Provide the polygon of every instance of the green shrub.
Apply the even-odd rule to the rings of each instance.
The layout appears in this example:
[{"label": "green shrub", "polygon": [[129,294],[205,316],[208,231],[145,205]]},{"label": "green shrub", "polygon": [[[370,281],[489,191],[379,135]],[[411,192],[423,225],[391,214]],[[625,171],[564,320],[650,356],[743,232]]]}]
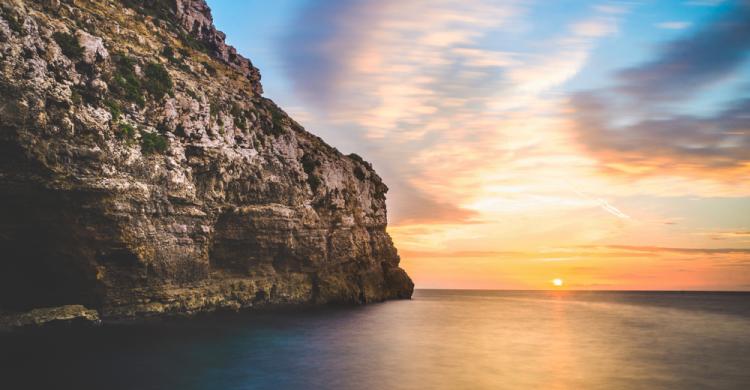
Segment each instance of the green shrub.
[{"label": "green shrub", "polygon": [[310,154],[305,153],[302,157],[301,162],[304,170],[306,174],[310,175],[311,174],[315,171],[315,169],[321,165],[319,161],[315,160]]},{"label": "green shrub", "polygon": [[160,134],[156,133],[141,131],[141,150],[143,154],[162,153],[167,150],[168,144],[166,137]]},{"label": "green shrub", "polygon": [[56,32],[53,34],[53,38],[60,47],[64,55],[73,60],[77,60],[81,58],[83,53],[83,48],[80,46],[76,37],[70,34],[62,32]]},{"label": "green shrub", "polygon": [[131,140],[134,138],[136,130],[132,125],[125,123],[121,123],[119,126],[119,131],[116,135],[118,139],[125,140]]},{"label": "green shrub", "polygon": [[246,114],[237,103],[233,103],[230,113],[233,117],[233,120],[235,127],[245,130],[247,126]]},{"label": "green shrub", "polygon": [[150,63],[146,65],[144,73],[146,78],[145,88],[154,98],[161,99],[164,95],[172,92],[173,84],[171,77],[165,67],[159,63]]},{"label": "green shrub", "polygon": [[112,117],[112,121],[118,121],[122,113],[122,110],[120,106],[116,101],[109,99],[104,102],[104,103],[109,109],[110,113]]},{"label": "green shrub", "polygon": [[355,161],[360,162],[358,163],[366,164],[365,160],[362,157],[355,153],[352,153],[348,155],[348,157]]},{"label": "green shrub", "polygon": [[3,16],[6,20],[7,21],[10,28],[14,31],[19,34],[23,34],[23,26],[22,24],[16,15],[11,14],[9,10],[6,9],[3,15]]},{"label": "green shrub", "polygon": [[321,180],[316,176],[315,171],[317,167],[321,166],[321,163],[311,155],[306,153],[302,156],[301,163],[304,171],[307,175],[307,181],[311,188],[315,191],[321,183]]},{"label": "green shrub", "polygon": [[274,104],[269,105],[270,112],[271,110],[272,122],[271,133],[276,136],[282,135],[284,132],[284,127],[285,121],[284,123],[286,117],[282,111]]},{"label": "green shrub", "polygon": [[165,46],[163,50],[162,51],[162,55],[171,62],[176,61],[176,59],[174,56],[174,51],[172,47],[170,46]]},{"label": "green shrub", "polygon": [[214,99],[209,102],[210,115],[212,118],[218,116],[221,110],[221,105],[220,101]]},{"label": "green shrub", "polygon": [[140,81],[136,74],[134,69],[136,61],[128,56],[117,55],[113,57],[116,65],[115,72],[111,80],[112,90],[116,95],[124,99],[135,103],[142,107],[145,103]]},{"label": "green shrub", "polygon": [[234,122],[235,127],[239,128],[240,129],[245,130],[247,129],[247,125],[246,118],[243,116],[234,116],[233,122]]},{"label": "green shrub", "polygon": [[316,191],[318,187],[323,183],[321,181],[318,177],[314,175],[308,175],[308,177],[307,181],[313,191]]}]

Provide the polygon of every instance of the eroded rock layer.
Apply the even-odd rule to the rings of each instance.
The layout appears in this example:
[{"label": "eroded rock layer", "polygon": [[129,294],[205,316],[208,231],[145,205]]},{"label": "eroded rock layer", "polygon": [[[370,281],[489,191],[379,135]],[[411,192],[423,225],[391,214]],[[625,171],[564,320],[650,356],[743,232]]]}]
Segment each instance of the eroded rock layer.
[{"label": "eroded rock layer", "polygon": [[355,155],[345,156],[302,128],[270,100],[263,98],[258,69],[224,42],[224,35],[214,28],[208,6],[201,0],[107,1],[102,0],[40,1],[3,0],[0,10],[0,313],[79,304],[98,311],[103,319],[241,308],[270,303],[364,302],[410,297],[414,285],[399,265],[399,258],[386,229],[385,185],[367,162]]}]

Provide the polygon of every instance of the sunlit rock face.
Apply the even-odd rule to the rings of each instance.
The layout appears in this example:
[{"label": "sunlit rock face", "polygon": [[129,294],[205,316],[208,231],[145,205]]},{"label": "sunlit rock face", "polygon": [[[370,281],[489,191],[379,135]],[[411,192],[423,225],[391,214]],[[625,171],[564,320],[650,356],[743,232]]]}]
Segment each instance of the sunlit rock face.
[{"label": "sunlit rock face", "polygon": [[89,0],[32,2],[15,0],[0,5],[0,313],[78,304],[96,310],[105,319],[245,308],[262,304],[342,302],[358,303],[410,297],[414,286],[403,270],[386,228],[385,185],[367,162],[355,155],[345,156],[302,128],[271,101],[262,97],[259,71],[224,42],[224,35],[214,29],[207,5],[198,0],[110,1]]}]

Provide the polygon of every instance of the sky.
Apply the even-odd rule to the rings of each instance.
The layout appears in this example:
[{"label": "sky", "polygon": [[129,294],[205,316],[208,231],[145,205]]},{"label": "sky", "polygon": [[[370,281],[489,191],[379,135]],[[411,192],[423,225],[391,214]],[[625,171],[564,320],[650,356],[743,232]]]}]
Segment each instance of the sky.
[{"label": "sky", "polygon": [[228,35],[226,39],[261,70],[264,92],[307,129],[345,153],[357,153],[372,163],[390,189],[388,194],[389,230],[416,288],[553,289],[552,280],[559,277],[569,289],[642,290],[750,290],[750,0],[571,1],[429,0],[300,0],[252,1],[208,0],[217,26]]}]

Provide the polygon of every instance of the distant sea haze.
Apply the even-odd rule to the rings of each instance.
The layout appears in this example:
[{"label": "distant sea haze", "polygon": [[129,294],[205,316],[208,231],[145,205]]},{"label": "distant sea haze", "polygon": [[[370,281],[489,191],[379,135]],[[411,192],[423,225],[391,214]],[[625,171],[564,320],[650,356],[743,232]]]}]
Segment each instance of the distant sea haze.
[{"label": "distant sea haze", "polygon": [[202,316],[189,321],[175,320],[135,325],[110,325],[95,329],[61,329],[1,336],[3,387],[9,389],[56,388],[99,389],[750,389],[750,293],[656,292],[481,291],[417,290],[413,300],[361,306],[306,308]]}]

